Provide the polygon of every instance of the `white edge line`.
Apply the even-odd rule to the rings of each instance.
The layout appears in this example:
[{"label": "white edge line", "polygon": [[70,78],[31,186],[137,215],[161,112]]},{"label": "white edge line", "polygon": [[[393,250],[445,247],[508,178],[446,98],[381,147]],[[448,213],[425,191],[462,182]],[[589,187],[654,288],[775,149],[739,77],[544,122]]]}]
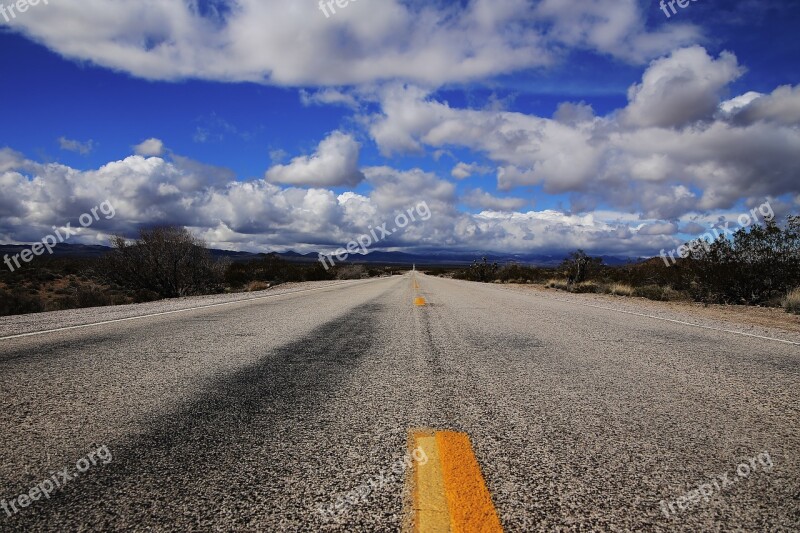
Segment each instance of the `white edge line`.
[{"label": "white edge line", "polygon": [[570,301],[565,299],[549,297],[538,296],[543,298],[567,303],[576,303],[588,307],[612,311],[664,321],[705,329],[761,339],[768,340],[794,345],[800,346],[800,342],[798,342],[739,331],[720,328],[682,321],[643,313],[639,313],[610,307],[595,305],[587,303]]},{"label": "white edge line", "polygon": [[[315,288],[301,289],[285,292],[278,294],[270,294],[252,298],[248,298],[193,307],[143,315],[78,325],[70,326],[54,329],[0,337],[0,341],[22,338],[78,329],[104,325],[121,322],[137,320],[203,309],[249,302],[270,298],[293,294],[336,288],[336,283],[328,286]],[[363,280],[367,282],[374,280]]]}]

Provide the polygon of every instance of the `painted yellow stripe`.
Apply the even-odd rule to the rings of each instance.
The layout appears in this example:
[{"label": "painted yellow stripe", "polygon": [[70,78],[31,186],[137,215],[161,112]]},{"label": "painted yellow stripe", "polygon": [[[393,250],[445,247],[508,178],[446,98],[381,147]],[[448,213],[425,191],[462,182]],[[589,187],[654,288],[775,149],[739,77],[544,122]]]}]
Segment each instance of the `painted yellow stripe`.
[{"label": "painted yellow stripe", "polygon": [[456,533],[502,533],[503,530],[481,472],[480,467],[472,449],[468,436],[463,433],[444,431],[436,434],[444,485],[451,517],[451,532]]},{"label": "painted yellow stripe", "polygon": [[433,432],[429,430],[419,430],[411,434],[410,442],[414,447],[422,449],[428,458],[426,464],[416,463],[411,477],[413,510],[407,529],[416,533],[502,533],[503,530],[467,434],[449,431]]},{"label": "painted yellow stripe", "polygon": [[416,299],[415,297],[414,304],[417,306],[425,306],[427,303],[424,297],[417,297]]},{"label": "painted yellow stripe", "polygon": [[450,532],[450,514],[448,508],[436,438],[432,431],[427,434],[421,433],[415,437],[414,442],[415,449],[421,449],[427,458],[427,462],[417,464],[414,470],[414,499],[413,503],[414,515],[414,532]]}]

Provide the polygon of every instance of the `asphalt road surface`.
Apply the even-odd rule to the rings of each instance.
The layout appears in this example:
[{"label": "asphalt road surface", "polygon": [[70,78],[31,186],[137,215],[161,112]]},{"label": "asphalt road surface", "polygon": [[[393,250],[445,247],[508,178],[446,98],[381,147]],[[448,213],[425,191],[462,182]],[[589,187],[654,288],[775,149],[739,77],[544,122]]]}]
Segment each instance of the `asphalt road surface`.
[{"label": "asphalt road surface", "polygon": [[[0,497],[16,505],[0,512],[0,531],[148,530],[169,531],[394,531],[402,526],[404,510],[404,457],[411,428],[448,429],[467,432],[505,531],[800,531],[800,346],[663,321],[546,298],[536,293],[416,275],[418,290],[409,274],[140,319],[0,341]],[[44,498],[45,480],[60,484]],[[413,306],[415,296],[426,297],[428,306]]]}]

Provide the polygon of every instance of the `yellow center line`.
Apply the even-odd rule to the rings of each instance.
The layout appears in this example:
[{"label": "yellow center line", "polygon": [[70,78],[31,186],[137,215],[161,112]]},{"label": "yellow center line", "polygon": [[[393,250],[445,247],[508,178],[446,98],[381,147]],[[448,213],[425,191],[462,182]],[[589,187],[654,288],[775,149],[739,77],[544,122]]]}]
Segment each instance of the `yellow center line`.
[{"label": "yellow center line", "polygon": [[424,532],[443,531],[449,531],[450,523],[450,513],[448,508],[436,438],[432,431],[427,434],[421,432],[415,438],[414,449],[421,449],[424,453],[428,460],[424,464],[418,463],[414,471],[414,500],[413,505],[415,520],[414,531]]},{"label": "yellow center line", "polygon": [[[426,298],[416,295],[414,299],[414,305],[418,307],[422,307],[427,305]],[[420,288],[418,281],[417,283],[416,274],[412,274],[412,287],[417,295]]]},{"label": "yellow center line", "polygon": [[[417,462],[409,479],[412,484],[412,515],[408,523],[413,533],[502,533],[503,529],[473,451],[469,438],[466,434],[450,431],[433,432],[429,430],[419,430],[412,433],[409,446],[422,448],[429,460],[424,464]],[[444,520],[445,510],[448,516]]]}]

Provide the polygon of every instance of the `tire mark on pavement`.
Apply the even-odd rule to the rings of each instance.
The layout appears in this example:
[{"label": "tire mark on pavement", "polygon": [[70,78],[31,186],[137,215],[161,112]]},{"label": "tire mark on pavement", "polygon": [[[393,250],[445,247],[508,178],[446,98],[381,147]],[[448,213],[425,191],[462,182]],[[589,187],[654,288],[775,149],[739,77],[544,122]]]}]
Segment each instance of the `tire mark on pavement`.
[{"label": "tire mark on pavement", "polygon": [[[289,520],[309,524],[308,509],[295,501],[279,501],[279,495],[299,491],[308,479],[292,468],[304,463],[314,472],[315,455],[323,451],[308,446],[326,433],[325,401],[328,394],[342,383],[377,342],[370,319],[383,307],[374,300],[297,340],[270,352],[255,364],[209,383],[195,399],[150,423],[152,431],[108,444],[115,456],[112,464],[88,473],[48,501],[40,502],[2,524],[15,530],[38,531],[51,530],[64,524],[96,530],[127,527],[179,530],[209,528],[223,519],[228,527],[251,528],[263,521],[274,523]],[[11,494],[27,487],[7,487]]]}]

